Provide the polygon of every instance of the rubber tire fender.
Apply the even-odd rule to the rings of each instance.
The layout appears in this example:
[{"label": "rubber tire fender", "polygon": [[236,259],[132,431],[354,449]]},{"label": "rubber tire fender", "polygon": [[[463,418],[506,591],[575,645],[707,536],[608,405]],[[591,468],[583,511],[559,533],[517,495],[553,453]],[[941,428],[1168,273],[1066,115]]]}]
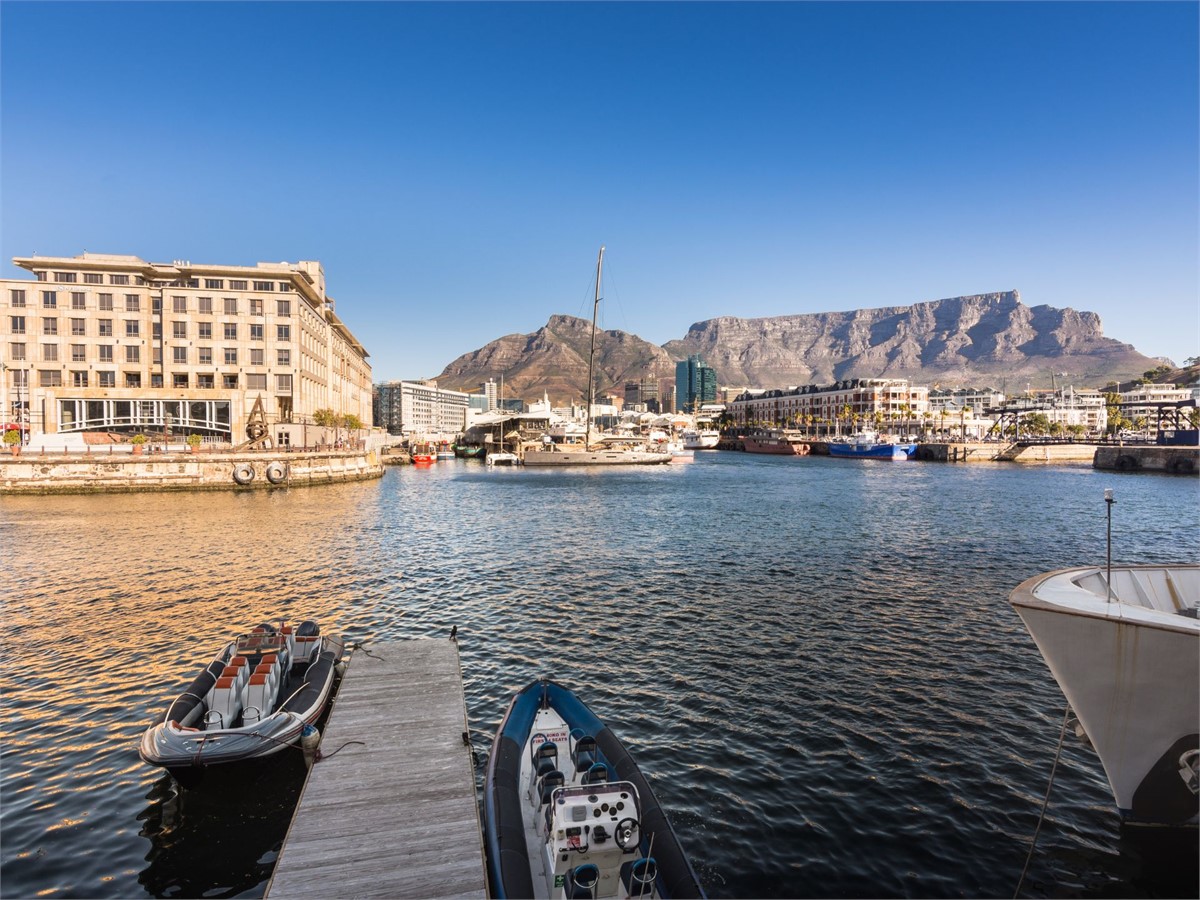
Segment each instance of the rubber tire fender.
[{"label": "rubber tire fender", "polygon": [[278,461],[273,461],[266,467],[265,476],[268,482],[277,485],[283,482],[287,478],[288,472],[288,468],[286,464]]},{"label": "rubber tire fender", "polygon": [[248,485],[254,480],[255,472],[252,466],[246,463],[242,463],[235,466],[233,470],[233,480],[240,485]]}]

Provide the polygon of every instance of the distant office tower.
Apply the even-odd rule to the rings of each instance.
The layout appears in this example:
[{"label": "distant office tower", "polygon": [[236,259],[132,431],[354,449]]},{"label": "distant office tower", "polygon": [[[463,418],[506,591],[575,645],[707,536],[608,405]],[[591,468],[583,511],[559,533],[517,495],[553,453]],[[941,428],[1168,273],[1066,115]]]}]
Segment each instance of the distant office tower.
[{"label": "distant office tower", "polygon": [[716,371],[706,364],[695,354],[676,364],[675,395],[675,408],[680,411],[691,412],[699,408],[703,403],[716,401]]},{"label": "distant office tower", "polygon": [[636,406],[645,406],[648,411],[659,412],[659,388],[658,381],[654,378],[647,378],[637,381],[627,381],[624,385],[624,403],[627,409]]},{"label": "distant office tower", "polygon": [[484,410],[491,412],[497,408],[498,386],[494,379],[489,378],[488,381],[481,384],[481,389],[484,395],[488,399]]}]

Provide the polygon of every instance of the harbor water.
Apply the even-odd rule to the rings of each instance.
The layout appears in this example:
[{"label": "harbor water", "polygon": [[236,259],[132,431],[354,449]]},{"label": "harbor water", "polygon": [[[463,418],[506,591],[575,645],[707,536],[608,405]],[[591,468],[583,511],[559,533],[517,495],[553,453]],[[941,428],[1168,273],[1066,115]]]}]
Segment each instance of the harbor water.
[{"label": "harbor water", "polygon": [[[1066,702],[1006,597],[1015,585],[1039,571],[1105,561],[1105,487],[1114,487],[1113,562],[1172,562],[1200,560],[1200,507],[1194,478],[1097,472],[1086,466],[949,465],[768,457],[710,451],[692,464],[612,471],[491,470],[473,460],[391,469],[378,481],[271,492],[0,498],[0,572],[5,586],[0,804],[0,889],[5,897],[261,897],[300,790],[306,763],[300,751],[284,752],[280,764],[232,774],[209,770],[200,786],[186,790],[137,758],[138,736],[231,634],[265,620],[314,618],[355,642],[445,636],[457,625],[468,704],[480,765],[513,691],[548,675],[575,689],[630,747],[661,800],[710,897],[1010,897],[1018,883],[1045,793]],[[1197,896],[1197,833],[1121,828],[1095,754],[1069,734],[1023,893],[1028,896]]]}]

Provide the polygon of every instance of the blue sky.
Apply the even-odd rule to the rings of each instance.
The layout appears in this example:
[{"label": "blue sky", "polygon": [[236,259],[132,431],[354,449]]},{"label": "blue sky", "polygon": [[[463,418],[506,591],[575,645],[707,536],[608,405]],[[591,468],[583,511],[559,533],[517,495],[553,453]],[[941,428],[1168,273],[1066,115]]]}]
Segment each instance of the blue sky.
[{"label": "blue sky", "polygon": [[588,316],[597,247],[608,245],[602,323],[659,343],[683,336],[691,323],[721,315],[764,316],[896,305],[1015,288],[1026,302],[1099,312],[1107,335],[1177,362],[1200,353],[1198,8],[1196,3],[537,3],[210,3],[3,3],[0,7],[0,254],[11,277],[13,255],[109,252],[217,263],[320,259],[340,314],[370,351],[376,380],[433,376],[457,356],[504,334],[535,331],[555,312]]}]

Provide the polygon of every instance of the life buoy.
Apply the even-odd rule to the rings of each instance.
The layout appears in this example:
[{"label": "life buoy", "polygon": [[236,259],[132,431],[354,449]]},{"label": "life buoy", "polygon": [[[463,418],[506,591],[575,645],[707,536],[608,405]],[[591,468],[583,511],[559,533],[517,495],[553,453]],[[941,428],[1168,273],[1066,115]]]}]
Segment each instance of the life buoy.
[{"label": "life buoy", "polygon": [[266,467],[265,474],[267,480],[272,484],[281,484],[286,478],[288,473],[287,466],[283,463],[276,461],[271,463]]},{"label": "life buoy", "polygon": [[1191,474],[1194,470],[1194,465],[1192,459],[1185,457],[1177,457],[1169,464],[1169,471],[1176,474]]},{"label": "life buoy", "polygon": [[255,476],[254,468],[251,465],[243,463],[235,466],[233,472],[233,480],[240,485],[246,485],[252,482]]},{"label": "life buoy", "polygon": [[1138,466],[1137,460],[1133,457],[1128,455],[1123,455],[1117,458],[1115,465],[1118,470],[1123,471],[1130,471],[1136,469]]}]

